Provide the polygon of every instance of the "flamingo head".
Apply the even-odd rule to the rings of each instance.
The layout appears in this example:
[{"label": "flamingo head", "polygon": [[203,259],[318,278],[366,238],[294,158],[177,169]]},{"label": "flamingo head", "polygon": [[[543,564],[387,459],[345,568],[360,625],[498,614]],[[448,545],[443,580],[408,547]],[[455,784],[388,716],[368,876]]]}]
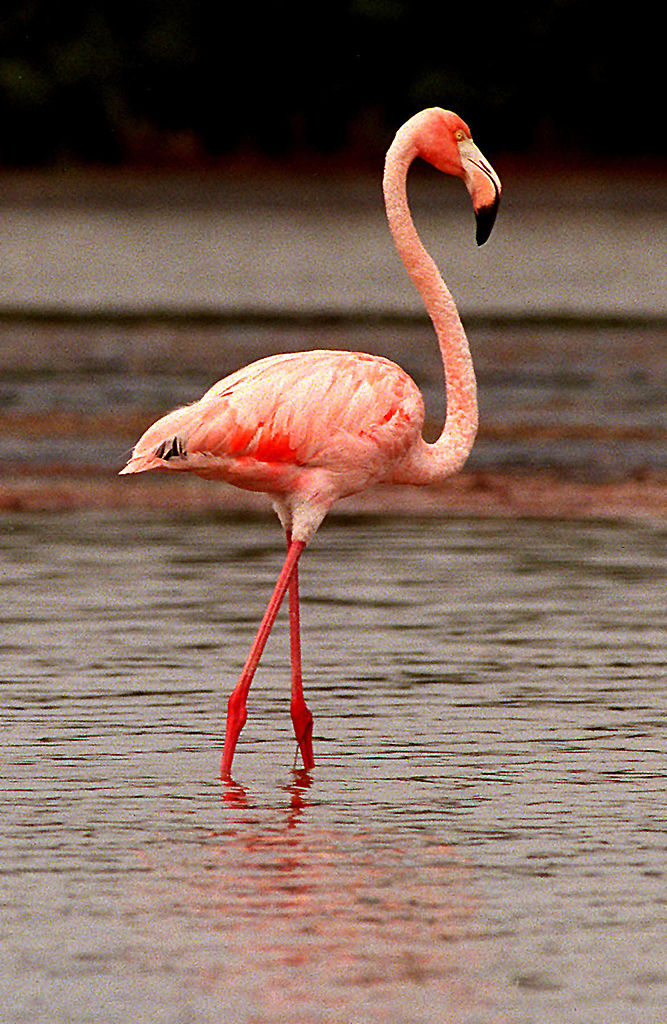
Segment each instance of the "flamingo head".
[{"label": "flamingo head", "polygon": [[462,178],[471,196],[477,224],[476,239],[478,245],[483,244],[490,235],[496,216],[501,194],[501,183],[496,173],[472,140],[470,129],[460,117],[451,111],[435,107],[424,111],[420,114],[415,139],[418,155],[442,172]]}]

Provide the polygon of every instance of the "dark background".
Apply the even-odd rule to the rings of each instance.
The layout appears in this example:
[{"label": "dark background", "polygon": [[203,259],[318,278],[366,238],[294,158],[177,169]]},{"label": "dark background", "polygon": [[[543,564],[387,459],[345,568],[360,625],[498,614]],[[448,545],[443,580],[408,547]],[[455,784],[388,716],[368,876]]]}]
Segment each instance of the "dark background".
[{"label": "dark background", "polygon": [[52,0],[4,0],[0,17],[0,162],[6,166],[44,166],[88,163],[172,166],[200,165],[240,156],[277,159],[334,158],[364,163],[379,156],[399,123],[422,106],[436,104],[455,109],[469,121],[486,151],[556,161],[621,159],[640,162],[665,156],[663,30],[656,25],[658,5],[620,5],[572,0],[525,3],[508,0],[492,4],[419,0],[314,0],[215,3],[187,0],[105,0],[57,3]]}]

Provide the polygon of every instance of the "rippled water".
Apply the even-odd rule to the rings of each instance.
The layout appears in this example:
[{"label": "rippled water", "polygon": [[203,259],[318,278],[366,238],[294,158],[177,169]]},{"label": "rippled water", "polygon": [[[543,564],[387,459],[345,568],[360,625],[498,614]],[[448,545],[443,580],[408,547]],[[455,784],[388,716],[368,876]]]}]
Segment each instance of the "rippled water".
[{"label": "rippled water", "polygon": [[136,517],[92,513],[2,517],[0,605],[5,742],[0,1019],[8,1024],[152,1022],[262,1024],[443,1024],[629,1024],[662,1020],[667,992],[667,897],[665,893],[665,532],[651,527],[559,522],[331,518],[302,561],[305,677],[315,724],[316,770],[293,771],[285,618],[281,616],[252,690],[249,721],[238,745],[234,784],[222,788],[217,777],[226,701],[281,560],[280,531],[265,519]]},{"label": "rippled water", "polygon": [[[359,349],[392,357],[411,374],[425,395],[428,437],[433,438],[440,432],[445,406],[442,362],[429,325],[291,325],[285,328],[270,324],[204,326],[195,324],[164,327],[139,323],[130,326],[77,324],[64,326],[0,326],[0,340],[21,353],[29,342],[30,364],[5,373],[0,384],[0,464],[9,472],[67,468],[109,473],[123,465],[137,437],[148,424],[169,409],[196,399],[217,379],[256,358],[276,352],[322,347]],[[658,327],[572,326],[508,324],[474,326],[471,335],[479,386],[480,432],[467,467],[474,470],[509,466],[524,469],[545,468],[591,480],[615,479],[667,469],[667,347]],[[62,354],[60,362],[53,366],[54,350]]]}]

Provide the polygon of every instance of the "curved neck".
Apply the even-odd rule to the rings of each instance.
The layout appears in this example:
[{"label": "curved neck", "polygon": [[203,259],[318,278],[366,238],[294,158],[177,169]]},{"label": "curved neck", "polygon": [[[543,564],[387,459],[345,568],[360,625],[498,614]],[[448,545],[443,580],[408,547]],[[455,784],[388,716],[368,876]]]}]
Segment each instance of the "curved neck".
[{"label": "curved neck", "polygon": [[418,466],[411,467],[413,475],[419,476],[419,482],[431,482],[449,475],[459,469],[465,462],[474,442],[478,421],[475,375],[466,335],[454,301],[435,264],[422,245],[410,215],[406,190],[407,173],[417,151],[409,121],[397,134],[386,156],[383,188],[388,222],[398,251],[409,275],[420,293],[437,335],[442,357],[445,377],[447,404],[446,420],[440,438],[433,444],[423,444]]}]

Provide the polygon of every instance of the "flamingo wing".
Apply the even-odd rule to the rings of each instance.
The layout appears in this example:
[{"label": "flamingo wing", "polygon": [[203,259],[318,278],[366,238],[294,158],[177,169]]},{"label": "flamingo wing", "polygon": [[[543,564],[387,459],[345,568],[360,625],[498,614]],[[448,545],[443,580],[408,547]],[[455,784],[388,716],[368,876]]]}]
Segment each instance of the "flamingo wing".
[{"label": "flamingo wing", "polygon": [[[150,427],[136,445],[131,460],[122,472],[136,472],[156,468],[191,470],[202,475],[224,478],[241,486],[251,486],[249,469],[288,467],[318,467],[342,472],[362,463],[375,478],[383,464],[398,460],[421,435],[424,415],[422,396],[413,381],[399,366],[384,358],[355,353],[322,351],[266,357],[217,382],[198,402],[171,412]],[[272,489],[257,482],[258,489]]]}]

